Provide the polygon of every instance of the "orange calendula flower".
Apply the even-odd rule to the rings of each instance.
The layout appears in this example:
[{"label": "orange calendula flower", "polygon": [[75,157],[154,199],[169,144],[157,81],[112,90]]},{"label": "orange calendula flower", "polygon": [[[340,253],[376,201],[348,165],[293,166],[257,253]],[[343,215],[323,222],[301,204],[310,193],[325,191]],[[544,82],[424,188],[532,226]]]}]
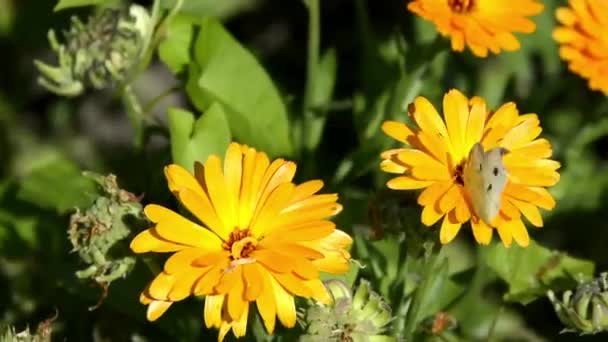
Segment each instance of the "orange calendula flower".
[{"label": "orange calendula flower", "polygon": [[194,175],[176,164],[165,167],[165,173],[170,189],[180,202],[201,224],[196,223],[167,208],[152,204],[145,207],[145,214],[155,225],[137,235],[130,244],[135,253],[156,252],[174,253],[166,260],[163,270],[141,294],[140,301],[148,306],[147,319],[153,321],[160,317],[172,304],[189,296],[205,296],[204,319],[207,327],[218,328],[220,342],[231,328],[236,337],[245,336],[250,303],[254,301],[268,332],[273,333],[276,316],[285,327],[294,327],[296,320],[295,295],[324,302],[331,300],[319,277],[319,272],[344,273],[349,269],[350,254],[345,250],[353,243],[350,237],[326,219],[342,211],[336,194],[316,194],[323,186],[323,181],[315,180],[296,185],[292,182],[296,169],[294,162],[278,159],[271,162],[265,153],[233,142],[227,150],[223,166],[220,158],[213,154],[203,165],[196,163]]},{"label": "orange calendula flower", "polygon": [[[509,247],[514,239],[520,246],[527,246],[529,242],[528,232],[523,222],[523,216],[534,226],[540,227],[544,224],[538,207],[549,210],[555,206],[555,201],[546,188],[557,183],[560,177],[556,170],[560,167],[559,163],[550,159],[552,152],[551,144],[545,139],[537,139],[542,130],[536,114],[519,114],[515,103],[506,103],[494,112],[489,111],[484,100],[478,96],[469,99],[457,90],[451,90],[443,97],[443,119],[425,97],[417,97],[409,109],[409,113],[416,126],[409,126],[401,122],[387,121],[381,126],[385,133],[409,147],[383,151],[381,167],[385,172],[401,174],[386,183],[389,188],[399,190],[422,189],[417,201],[423,207],[421,218],[423,224],[431,226],[443,218],[440,230],[440,241],[444,244],[449,243],[457,234],[463,224],[470,221],[474,237],[481,244],[489,244],[495,228],[504,245]],[[495,162],[498,169],[504,166],[506,177],[503,190],[498,192],[496,212],[488,219],[487,213],[477,213],[475,207],[479,208],[472,195],[493,189],[478,188],[479,184],[467,182],[467,175],[482,175],[477,168],[481,165],[468,162],[469,157],[479,150],[479,142],[484,151],[505,151]],[[499,170],[491,169],[490,173],[482,176],[492,178]]]},{"label": "orange calendula flower", "polygon": [[569,0],[569,7],[561,7],[556,10],[557,19],[561,25],[553,31],[553,37],[560,45],[560,57],[567,62],[570,70],[588,80],[588,84],[591,89],[601,91],[608,96],[608,2],[601,0]]},{"label": "orange calendula flower", "polygon": [[441,35],[450,37],[453,51],[463,52],[466,44],[477,57],[486,57],[489,51],[496,54],[502,50],[515,51],[520,48],[520,43],[512,32],[531,33],[536,29],[534,22],[526,17],[539,14],[543,9],[543,5],[535,0],[413,0],[408,5],[408,9],[421,17],[434,23]]}]

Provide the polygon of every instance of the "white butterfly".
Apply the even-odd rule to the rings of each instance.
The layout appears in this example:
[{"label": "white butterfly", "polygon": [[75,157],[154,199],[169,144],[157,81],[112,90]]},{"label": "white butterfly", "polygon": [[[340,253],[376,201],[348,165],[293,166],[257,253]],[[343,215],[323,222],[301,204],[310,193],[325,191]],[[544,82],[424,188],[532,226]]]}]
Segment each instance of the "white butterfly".
[{"label": "white butterfly", "polygon": [[501,197],[507,182],[507,171],[504,165],[502,158],[504,154],[509,153],[507,149],[500,147],[485,151],[480,143],[476,143],[470,151],[464,170],[464,184],[470,195],[475,212],[479,218],[489,225],[498,214],[501,206]]}]

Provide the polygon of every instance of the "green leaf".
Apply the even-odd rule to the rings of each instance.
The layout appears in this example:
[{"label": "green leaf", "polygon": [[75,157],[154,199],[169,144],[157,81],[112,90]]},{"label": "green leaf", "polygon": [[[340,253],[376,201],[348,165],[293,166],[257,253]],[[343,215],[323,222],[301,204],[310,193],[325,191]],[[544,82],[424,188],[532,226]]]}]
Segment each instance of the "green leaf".
[{"label": "green leaf", "polygon": [[231,139],[230,130],[224,112],[219,104],[213,104],[196,122],[193,113],[180,109],[170,108],[168,112],[170,136],[171,138],[171,149],[173,161],[187,169],[193,171],[194,161],[205,162],[208,156],[212,154],[223,156]]},{"label": "green leaf", "polygon": [[191,55],[190,53],[194,32],[193,24],[190,18],[183,16],[176,16],[171,20],[166,29],[165,37],[159,45],[158,49],[159,57],[169,68],[174,74],[180,73],[186,64],[187,65],[191,60]]},{"label": "green leaf", "polygon": [[[209,16],[223,18],[231,16],[243,11],[253,8],[260,0],[232,0],[228,1],[206,0],[184,0],[183,4],[180,10],[180,13],[188,14],[194,17]],[[161,0],[161,8],[174,8],[176,0]]]},{"label": "green leaf", "polygon": [[60,0],[56,5],[54,8],[55,13],[56,12],[69,8],[79,7],[104,4],[102,3],[115,2],[112,0]]},{"label": "green leaf", "polygon": [[530,245],[526,248],[515,246],[506,249],[502,244],[495,244],[483,250],[483,258],[491,269],[509,285],[509,290],[504,296],[505,300],[526,304],[538,298],[544,296],[546,291],[550,288],[557,291],[576,286],[575,277],[581,279],[590,279],[593,275],[595,266],[593,262],[568,256],[564,253],[549,250],[531,241]]},{"label": "green leaf", "polygon": [[58,156],[38,165],[21,181],[17,196],[18,199],[29,202],[43,208],[52,209],[62,214],[67,212],[77,207],[84,207],[90,205],[94,199],[97,193],[97,187],[94,181],[82,175],[80,168],[73,162],[61,156]]},{"label": "green leaf", "polygon": [[292,153],[286,107],[271,79],[253,55],[242,46],[214,19],[206,18],[201,21],[201,29],[194,46],[195,62],[190,64],[187,92],[194,105],[201,111],[205,111],[214,102],[222,103],[232,134],[242,142],[256,147],[273,156],[281,155],[286,156]]},{"label": "green leaf", "polygon": [[321,57],[316,69],[315,84],[315,88],[313,92],[313,96],[312,103],[314,108],[326,109],[332,99],[333,92],[335,87],[337,72],[337,57],[335,48],[330,48]]}]

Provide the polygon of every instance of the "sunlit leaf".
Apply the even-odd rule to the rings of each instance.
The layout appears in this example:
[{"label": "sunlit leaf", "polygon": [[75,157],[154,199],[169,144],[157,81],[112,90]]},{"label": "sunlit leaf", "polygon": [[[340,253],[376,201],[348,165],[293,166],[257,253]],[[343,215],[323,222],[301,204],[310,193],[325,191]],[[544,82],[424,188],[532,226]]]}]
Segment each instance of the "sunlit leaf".
[{"label": "sunlit leaf", "polygon": [[201,29],[194,46],[195,63],[191,63],[187,91],[191,100],[199,110],[204,111],[214,102],[221,103],[230,127],[231,132],[239,141],[256,147],[273,156],[292,154],[286,108],[277,89],[268,75],[253,55],[242,46],[215,19],[207,18],[201,21]]},{"label": "sunlit leaf", "polygon": [[192,20],[184,16],[178,16],[173,18],[166,28],[166,30],[163,41],[159,45],[158,50],[160,59],[165,63],[174,74],[181,72],[185,65],[189,63],[191,59],[191,54],[190,52],[194,31]]},{"label": "sunlit leaf", "polygon": [[60,213],[65,213],[77,207],[84,207],[91,203],[97,192],[96,184],[90,179],[83,176],[80,169],[74,162],[59,156],[55,158],[50,159],[43,163],[39,164],[21,181],[17,196],[20,199],[34,204],[43,208],[55,210]]},{"label": "sunlit leaf", "polygon": [[185,110],[173,108],[169,110],[169,125],[171,140],[171,149],[173,161],[187,169],[193,171],[194,162],[198,161],[202,163],[206,161],[207,157],[211,154],[223,155],[231,139],[230,131],[228,126],[224,112],[219,104],[213,104],[200,118],[195,119],[193,114]]},{"label": "sunlit leaf", "polygon": [[576,286],[576,279],[590,279],[593,275],[595,266],[593,262],[572,257],[560,252],[549,250],[532,241],[526,249],[515,245],[507,249],[498,243],[484,249],[483,256],[489,267],[495,271],[499,277],[506,281],[509,286],[509,291],[504,295],[505,300],[526,304],[545,295],[547,289],[560,290]]},{"label": "sunlit leaf", "polygon": [[117,2],[114,0],[59,0],[54,9],[55,12],[69,8],[88,6],[94,5],[98,5],[106,3],[112,3]]},{"label": "sunlit leaf", "polygon": [[[242,11],[250,9],[256,5],[259,1],[257,0],[234,0],[226,1],[204,0],[184,0],[180,12],[194,17],[209,16],[224,18],[234,15]],[[161,7],[166,8],[174,8],[176,0],[161,0]]]}]

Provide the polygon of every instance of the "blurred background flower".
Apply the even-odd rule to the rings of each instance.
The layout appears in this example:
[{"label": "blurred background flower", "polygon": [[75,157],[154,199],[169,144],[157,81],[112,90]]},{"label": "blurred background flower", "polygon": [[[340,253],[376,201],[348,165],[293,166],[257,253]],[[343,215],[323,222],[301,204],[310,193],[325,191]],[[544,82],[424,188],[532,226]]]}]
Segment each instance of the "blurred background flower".
[{"label": "blurred background flower", "polygon": [[479,57],[487,57],[489,51],[497,55],[501,50],[514,51],[520,49],[520,43],[513,34],[514,32],[527,33],[535,32],[536,25],[526,17],[538,15],[543,9],[543,4],[535,0],[520,0],[515,3],[509,0],[449,0],[445,1],[425,0],[413,0],[406,5],[409,10],[425,19],[433,22],[441,35],[450,38],[452,50],[459,52],[464,51],[465,46],[469,47],[473,54]]},{"label": "blurred background flower", "polygon": [[568,6],[560,7],[555,12],[557,20],[559,24],[553,32],[553,37],[560,45],[559,53],[561,58],[568,64],[568,68],[588,81],[589,88],[600,91],[608,96],[608,5],[605,1],[589,0],[582,1],[569,1]]}]

